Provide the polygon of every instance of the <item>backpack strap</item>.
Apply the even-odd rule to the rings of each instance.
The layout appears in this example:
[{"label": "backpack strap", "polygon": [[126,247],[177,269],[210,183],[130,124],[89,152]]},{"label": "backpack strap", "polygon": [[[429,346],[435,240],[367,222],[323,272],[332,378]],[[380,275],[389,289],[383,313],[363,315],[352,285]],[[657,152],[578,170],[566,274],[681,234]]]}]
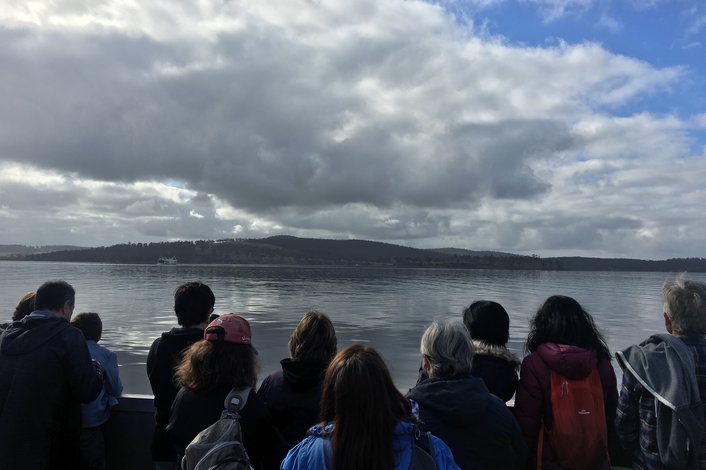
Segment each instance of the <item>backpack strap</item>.
[{"label": "backpack strap", "polygon": [[411,436],[412,440],[412,453],[410,463],[410,470],[437,470],[436,462],[433,455],[433,444],[431,438],[431,434],[428,432],[423,432],[416,426],[414,426]]},{"label": "backpack strap", "polygon": [[224,407],[226,411],[233,413],[237,413],[245,407],[251,388],[252,387],[248,387],[239,389],[233,388],[229,393],[226,398],[224,402]]}]

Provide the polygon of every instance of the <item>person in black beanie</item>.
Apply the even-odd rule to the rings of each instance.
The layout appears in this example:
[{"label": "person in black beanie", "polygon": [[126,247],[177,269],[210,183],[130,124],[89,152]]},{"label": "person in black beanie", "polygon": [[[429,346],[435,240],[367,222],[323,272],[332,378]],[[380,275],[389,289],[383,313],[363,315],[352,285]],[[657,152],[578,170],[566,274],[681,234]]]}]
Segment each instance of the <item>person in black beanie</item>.
[{"label": "person in black beanie", "polygon": [[471,375],[483,379],[489,391],[506,402],[512,398],[515,393],[518,381],[519,358],[506,347],[509,337],[509,317],[505,309],[498,302],[483,300],[474,302],[463,311],[463,322],[470,334],[475,352]]}]

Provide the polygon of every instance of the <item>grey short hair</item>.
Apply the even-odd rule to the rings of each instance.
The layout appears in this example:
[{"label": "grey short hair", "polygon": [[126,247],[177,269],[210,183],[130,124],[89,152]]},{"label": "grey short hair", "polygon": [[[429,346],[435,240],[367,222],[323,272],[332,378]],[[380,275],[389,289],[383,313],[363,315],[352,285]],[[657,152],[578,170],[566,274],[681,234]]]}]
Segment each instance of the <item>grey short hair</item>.
[{"label": "grey short hair", "polygon": [[474,352],[470,336],[465,326],[459,321],[433,322],[423,334],[420,347],[421,353],[429,361],[430,367],[429,373],[430,377],[445,377],[468,376],[471,370]]},{"label": "grey short hair", "polygon": [[664,312],[670,320],[673,333],[680,335],[706,335],[706,283],[681,279],[666,282],[662,290],[662,299]]}]

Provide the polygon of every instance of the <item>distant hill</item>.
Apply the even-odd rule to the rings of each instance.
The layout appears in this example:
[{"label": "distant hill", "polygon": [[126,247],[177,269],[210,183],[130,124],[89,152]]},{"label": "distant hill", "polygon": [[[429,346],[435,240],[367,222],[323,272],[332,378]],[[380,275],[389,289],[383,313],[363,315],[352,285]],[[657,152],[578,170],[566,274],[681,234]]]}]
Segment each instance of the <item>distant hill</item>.
[{"label": "distant hill", "polygon": [[507,257],[513,257],[522,256],[515,254],[502,252],[492,251],[479,251],[463,249],[448,247],[450,248],[445,248],[427,249],[431,251],[450,255],[461,256],[484,256]]},{"label": "distant hill", "polygon": [[0,245],[0,257],[7,257],[15,255],[20,255],[39,254],[60,251],[87,249],[83,247],[68,245],[58,245],[36,246],[29,246],[14,244],[8,245]]},{"label": "distant hill", "polygon": [[659,260],[571,257],[541,258],[535,255],[527,256],[501,252],[477,251],[450,248],[434,249],[420,249],[380,242],[360,240],[340,240],[301,238],[290,236],[275,236],[261,239],[232,239],[145,243],[132,243],[94,248],[81,248],[6,256],[0,255],[3,258],[50,261],[153,264],[160,257],[177,257],[180,264],[265,264],[414,267],[477,269],[627,271],[706,272],[706,258],[696,258]]}]

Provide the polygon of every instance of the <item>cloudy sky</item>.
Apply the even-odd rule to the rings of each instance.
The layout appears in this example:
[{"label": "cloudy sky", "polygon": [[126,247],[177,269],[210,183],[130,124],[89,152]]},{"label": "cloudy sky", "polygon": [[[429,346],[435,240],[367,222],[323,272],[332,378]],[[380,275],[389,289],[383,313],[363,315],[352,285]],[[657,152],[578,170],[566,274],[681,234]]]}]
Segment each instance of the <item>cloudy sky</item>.
[{"label": "cloudy sky", "polygon": [[418,247],[455,247],[543,255],[619,256],[656,259],[706,255],[706,4],[700,0],[189,0],[3,0],[0,15],[0,243],[102,245],[125,242],[256,237],[284,234],[311,237],[371,239]]}]

